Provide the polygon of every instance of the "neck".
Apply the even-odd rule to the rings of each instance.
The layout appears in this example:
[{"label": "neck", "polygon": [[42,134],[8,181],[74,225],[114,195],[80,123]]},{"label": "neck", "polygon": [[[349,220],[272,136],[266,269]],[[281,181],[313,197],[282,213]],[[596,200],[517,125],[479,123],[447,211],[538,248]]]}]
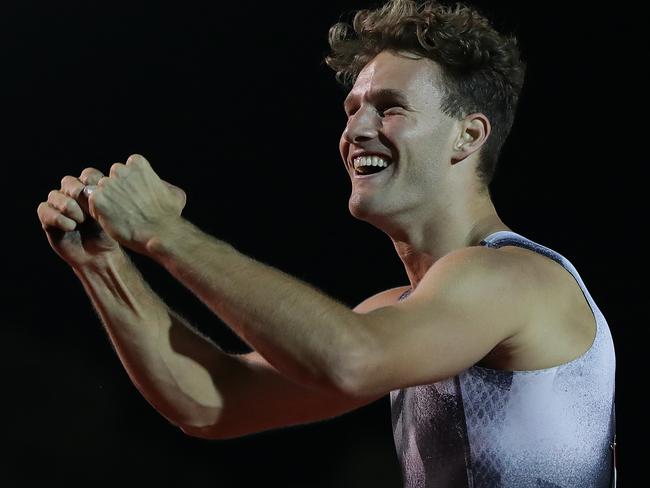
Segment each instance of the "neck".
[{"label": "neck", "polygon": [[424,219],[420,222],[411,222],[405,226],[401,226],[389,233],[398,254],[403,263],[412,288],[416,287],[426,272],[438,259],[455,250],[478,245],[483,238],[497,231],[510,230],[500,219],[489,196],[485,196],[463,205],[449,206],[443,214],[432,213],[436,218]]}]

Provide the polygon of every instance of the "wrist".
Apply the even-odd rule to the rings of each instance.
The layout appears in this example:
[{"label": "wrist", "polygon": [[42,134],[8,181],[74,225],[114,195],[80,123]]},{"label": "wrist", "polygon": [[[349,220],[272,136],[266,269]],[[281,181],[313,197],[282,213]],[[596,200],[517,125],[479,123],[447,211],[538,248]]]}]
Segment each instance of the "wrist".
[{"label": "wrist", "polygon": [[180,218],[175,222],[171,222],[147,242],[145,254],[152,259],[171,271],[177,267],[179,263],[194,258],[200,253],[207,250],[213,256],[237,252],[233,246],[206,233],[185,219]]},{"label": "wrist", "polygon": [[190,235],[195,233],[199,230],[188,221],[179,216],[178,218],[168,220],[159,226],[153,234],[146,241],[144,247],[144,254],[155,260],[159,260],[171,254],[173,250],[178,248],[178,246],[187,240]]}]

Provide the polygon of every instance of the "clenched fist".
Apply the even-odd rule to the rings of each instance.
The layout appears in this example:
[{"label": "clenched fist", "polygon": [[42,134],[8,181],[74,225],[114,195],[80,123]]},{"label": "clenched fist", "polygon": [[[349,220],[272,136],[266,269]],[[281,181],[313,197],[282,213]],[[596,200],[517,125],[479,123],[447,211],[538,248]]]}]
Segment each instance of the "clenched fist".
[{"label": "clenched fist", "polygon": [[89,215],[87,201],[82,191],[86,185],[96,185],[104,175],[95,168],[86,168],[78,178],[71,176],[65,176],[61,182],[61,188],[50,192],[46,201],[39,204],[37,211],[40,222],[47,235],[49,243],[58,255],[74,268],[79,268],[99,261],[113,252],[120,252],[118,243],[101,229]]},{"label": "clenched fist", "polygon": [[131,155],[125,164],[117,163],[112,166],[108,177],[103,177],[86,191],[89,213],[109,236],[121,244],[137,252],[145,253],[148,243],[178,222],[186,202],[185,191],[160,179],[146,159],[139,155]]}]

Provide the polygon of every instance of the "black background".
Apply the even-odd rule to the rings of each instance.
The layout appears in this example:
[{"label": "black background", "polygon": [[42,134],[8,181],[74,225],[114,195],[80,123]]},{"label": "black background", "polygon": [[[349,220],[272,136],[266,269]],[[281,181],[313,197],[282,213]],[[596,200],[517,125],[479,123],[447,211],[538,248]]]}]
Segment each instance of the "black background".
[{"label": "black background", "polygon": [[[385,398],[365,408],[330,421],[227,441],[206,441],[185,436],[151,408],[127,378],[75,276],[50,249],[37,221],[36,207],[67,173],[76,175],[89,165],[105,170],[136,152],[145,155],[161,177],[187,190],[186,218],[250,255],[301,278],[350,306],[381,289],[408,283],[388,237],[348,214],[349,180],[338,155],[338,139],[345,121],[341,105],[345,93],[321,59],[327,54],[326,30],[344,14],[376,2],[239,2],[225,5],[194,0],[182,2],[2,2],[0,24],[4,161],[3,263],[7,277],[3,288],[2,373],[5,452],[1,477],[11,486],[31,486],[38,480],[82,486],[136,482],[159,486],[256,486],[260,483],[290,487],[400,486],[400,476],[391,436],[389,402]],[[635,23],[641,14],[630,4],[598,8],[589,3],[474,1],[501,29],[518,35],[529,69],[515,127],[506,146],[492,191],[497,211],[512,229],[563,254],[573,262],[609,322],[617,349],[617,402],[621,476],[627,481],[635,480],[639,456],[632,446],[641,439],[635,408],[637,391],[645,389],[640,354],[632,351],[646,324],[639,306],[643,252],[637,248],[645,221],[640,215],[642,191],[633,188],[643,177],[646,137],[638,104],[642,32]],[[135,255],[147,279],[168,302],[229,351],[247,350],[217,318],[154,264]]]}]

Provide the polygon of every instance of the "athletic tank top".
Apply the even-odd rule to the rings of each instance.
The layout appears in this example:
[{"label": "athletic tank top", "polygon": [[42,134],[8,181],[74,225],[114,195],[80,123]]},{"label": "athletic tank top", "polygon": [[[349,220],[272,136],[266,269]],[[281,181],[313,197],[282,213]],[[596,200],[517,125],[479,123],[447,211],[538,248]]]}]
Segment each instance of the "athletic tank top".
[{"label": "athletic tank top", "polygon": [[[596,323],[595,340],[582,356],[561,365],[541,370],[519,371],[495,370],[474,365],[456,376],[436,383],[414,386],[390,392],[393,434],[405,488],[598,488],[611,486],[613,473],[615,353],[611,334],[605,318],[593,300],[574,266],[560,254],[511,231],[497,231],[479,243],[486,247],[519,246],[541,254],[561,264],[575,279],[591,307]],[[408,297],[409,289],[399,299]]]}]

